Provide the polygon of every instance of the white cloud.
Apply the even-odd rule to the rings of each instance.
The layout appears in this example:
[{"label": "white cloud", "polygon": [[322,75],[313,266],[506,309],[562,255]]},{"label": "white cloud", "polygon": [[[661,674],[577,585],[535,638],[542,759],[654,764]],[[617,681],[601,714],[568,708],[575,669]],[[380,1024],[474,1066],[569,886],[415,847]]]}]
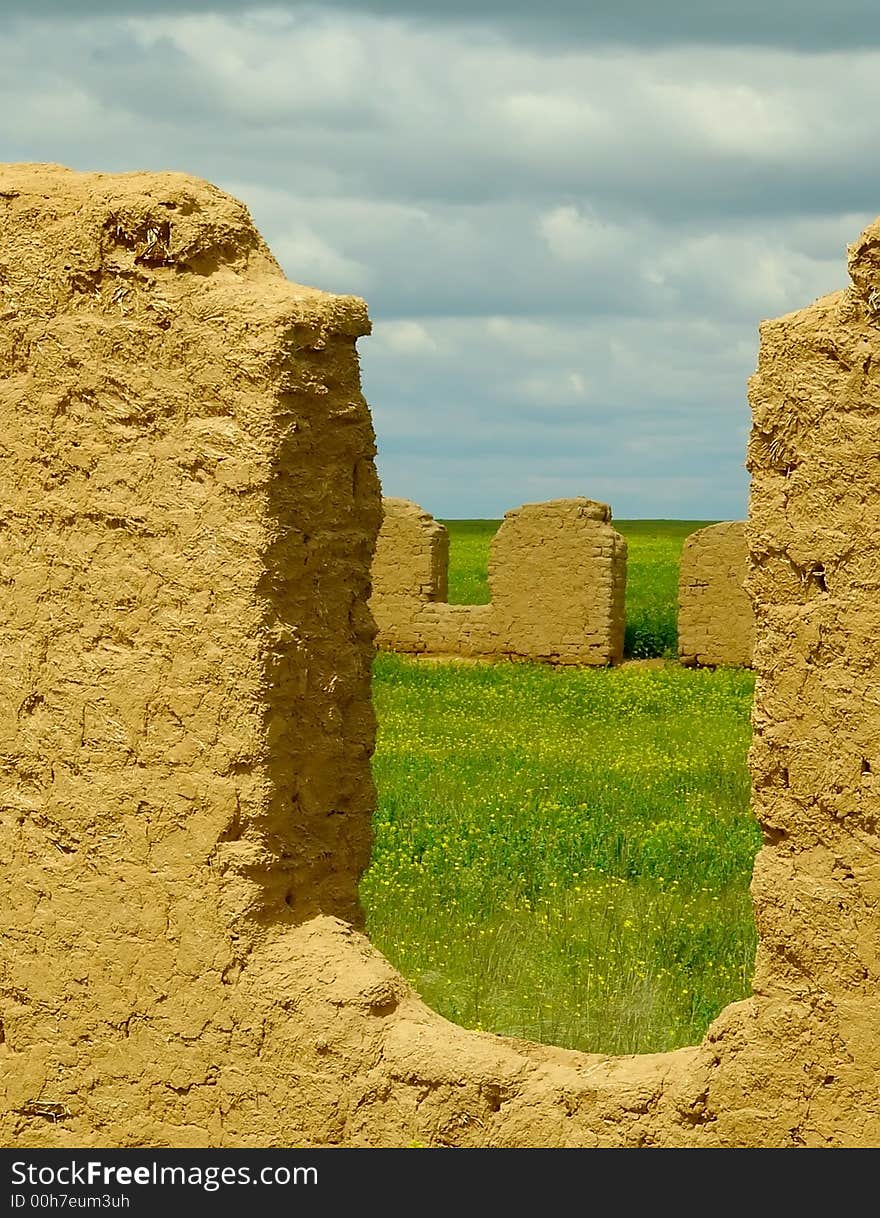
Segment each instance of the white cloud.
[{"label": "white cloud", "polygon": [[573,92],[567,95],[549,92],[530,91],[503,96],[497,106],[498,113],[518,139],[527,143],[546,144],[548,140],[562,140],[571,141],[590,140],[605,133],[608,127],[607,118],[600,108],[583,96]]},{"label": "white cloud", "polygon": [[583,213],[575,205],[563,205],[541,214],[538,219],[538,230],[554,257],[563,261],[588,262],[613,257],[625,242],[626,232],[623,228]]},{"label": "white cloud", "polygon": [[646,84],[647,101],[655,116],[659,111],[670,126],[689,127],[698,140],[723,154],[778,158],[782,149],[789,157],[792,152],[802,152],[806,140],[813,137],[806,111],[797,105],[793,91],[788,92],[776,85],[754,85],[732,82],[711,83],[700,79],[686,83],[652,80]]},{"label": "white cloud", "polygon": [[786,241],[775,243],[761,233],[740,230],[702,234],[683,238],[649,255],[641,266],[642,275],[648,283],[670,289],[679,312],[691,312],[687,298],[696,298],[703,310],[710,301],[716,313],[725,309],[760,318],[807,304],[818,296],[845,283],[845,266],[842,258],[819,258],[805,254]]},{"label": "white cloud", "polygon": [[339,20],[294,20],[277,10],[257,10],[228,17],[209,14],[130,20],[128,27],[146,51],[169,45],[186,58],[197,80],[210,88],[217,102],[243,119],[270,122],[340,110],[354,113],[367,108],[368,90],[374,78],[368,56],[369,42]]},{"label": "white cloud", "polygon": [[583,405],[589,397],[586,379],[581,371],[563,369],[536,373],[517,379],[501,382],[495,392],[497,398],[521,403],[533,409],[556,409]]},{"label": "white cloud", "polygon": [[367,294],[371,285],[370,272],[364,264],[341,254],[307,226],[299,225],[275,238],[272,243],[273,252],[287,275],[293,281],[343,294]]},{"label": "white cloud", "polygon": [[438,352],[438,344],[423,324],[412,320],[378,322],[373,331],[373,341],[382,344],[395,354],[405,355],[422,354],[432,354]]}]

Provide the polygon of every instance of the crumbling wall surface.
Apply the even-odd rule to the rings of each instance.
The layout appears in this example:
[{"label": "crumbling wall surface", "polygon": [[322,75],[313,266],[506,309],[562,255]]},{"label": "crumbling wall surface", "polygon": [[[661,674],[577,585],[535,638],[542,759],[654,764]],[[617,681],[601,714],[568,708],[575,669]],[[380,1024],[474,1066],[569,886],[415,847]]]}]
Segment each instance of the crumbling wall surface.
[{"label": "crumbling wall surface", "polygon": [[754,996],[723,1011],[702,1045],[667,1054],[608,1059],[462,1030],[433,1014],[350,923],[366,841],[372,724],[367,685],[372,629],[365,607],[379,508],[368,417],[358,387],[354,339],[368,328],[362,302],[321,295],[285,282],[238,204],[203,183],[175,175],[89,178],[42,166],[0,170],[2,237],[0,621],[0,1137],[4,1146],[442,1146],[874,1146],[880,1143],[878,970],[877,753],[876,590],[880,583],[880,478],[876,440],[880,330],[871,303],[880,292],[880,224],[852,251],[853,289],[763,327],[751,442],[750,589],[757,612],[754,802],[766,834],[752,885],[761,937]]},{"label": "crumbling wall surface", "polygon": [[[794,1144],[880,1146],[880,1039],[880,917],[879,787],[880,669],[876,661],[880,621],[877,592],[880,582],[880,415],[880,220],[848,248],[851,287],[818,300],[810,307],[762,325],[759,367],[749,386],[753,423],[748,455],[752,481],[748,531],[750,562],[748,586],[756,614],[755,668],[757,679],[751,758],[754,809],[765,830],[765,846],[756,860],[753,888],[760,939],[752,1014],[724,1036],[720,1048],[748,1039],[715,1090],[715,1103],[732,1112],[751,1101],[759,1111],[755,1134]],[[776,1098],[772,1106],[748,1079],[765,1077]]]},{"label": "crumbling wall surface", "polygon": [[372,565],[370,609],[377,624],[376,645],[387,650],[424,651],[425,645],[420,626],[425,606],[447,601],[449,542],[447,529],[416,504],[406,499],[385,496],[382,500],[382,521]]},{"label": "crumbling wall surface", "polygon": [[682,548],[679,582],[678,645],[680,661],[686,665],[751,665],[754,636],[754,613],[745,586],[748,564],[748,547],[745,535],[745,521],[720,523],[697,531],[686,538]]},{"label": "crumbling wall surface", "polygon": [[526,505],[507,513],[491,547],[489,570],[491,596],[505,650],[515,656],[566,664],[605,665],[622,660],[625,624],[624,602],[627,547],[624,538],[610,526],[611,513],[608,505],[581,497]]},{"label": "crumbling wall surface", "polygon": [[608,506],[583,497],[525,505],[507,513],[490,546],[489,570],[491,604],[475,606],[447,604],[448,536],[446,529],[415,504],[403,499],[383,499],[384,520],[373,565],[373,590],[370,606],[378,625],[377,645],[387,650],[438,655],[495,658],[513,657],[562,664],[605,665],[617,662],[623,657],[626,542],[611,526]]},{"label": "crumbling wall surface", "polygon": [[79,175],[56,166],[0,167],[0,1039],[3,1144],[55,1134],[133,1141],[166,1111],[188,1128],[226,1072],[226,1098],[216,1104],[215,1129],[231,1092],[251,1087],[249,1059],[229,1056],[231,991],[263,929],[321,912],[358,921],[357,881],[368,860],[374,794],[368,766],[374,731],[368,690],[373,626],[364,603],[379,511],[372,427],[360,388],[354,340],[370,329],[364,303],[288,283],[242,205],[208,184],[179,174]]}]

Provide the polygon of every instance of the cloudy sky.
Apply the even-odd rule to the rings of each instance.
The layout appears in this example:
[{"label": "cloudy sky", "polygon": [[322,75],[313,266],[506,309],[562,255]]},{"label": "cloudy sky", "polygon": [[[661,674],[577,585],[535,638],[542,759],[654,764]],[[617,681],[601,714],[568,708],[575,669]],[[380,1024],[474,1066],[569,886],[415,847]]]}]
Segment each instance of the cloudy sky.
[{"label": "cloudy sky", "polygon": [[497,516],[523,502],[576,494],[606,500],[618,517],[737,518],[746,514],[747,379],[756,362],[758,320],[788,311],[846,284],[845,247],[880,210],[880,26],[871,0],[541,0],[324,0],[320,5],[238,3],[228,0],[0,0],[0,160],[59,162],[81,170],[175,169],[204,177],[243,199],[291,279],[368,299],[375,333],[359,341],[364,389],[375,419],[384,491],[414,499],[439,517]]}]

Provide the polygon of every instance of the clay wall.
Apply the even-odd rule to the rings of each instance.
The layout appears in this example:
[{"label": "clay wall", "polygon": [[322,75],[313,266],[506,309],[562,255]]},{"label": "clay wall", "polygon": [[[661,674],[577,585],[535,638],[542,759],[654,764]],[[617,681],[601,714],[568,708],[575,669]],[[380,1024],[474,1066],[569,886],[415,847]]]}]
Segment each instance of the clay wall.
[{"label": "clay wall", "polygon": [[[357,884],[370,852],[372,714],[368,690],[374,628],[364,602],[379,510],[372,427],[359,387],[354,339],[370,330],[364,303],[289,284],[241,205],[210,185],[179,174],[79,175],[51,165],[0,167],[0,1043],[1,1140],[41,1140],[57,1103],[56,1134],[122,1141],[184,1138],[218,1136],[228,1105],[255,1110],[266,1101],[228,1047],[239,1019],[229,1002],[252,947],[267,925],[293,924],[320,912],[358,922]],[[190,1132],[158,1133],[169,1122]]]},{"label": "clay wall", "polygon": [[370,607],[378,625],[377,646],[388,650],[438,655],[539,660],[557,664],[605,665],[618,662],[623,655],[626,542],[610,525],[610,508],[582,497],[525,505],[507,513],[490,547],[489,570],[490,605],[449,605],[446,600],[448,540],[446,529],[415,504],[402,499],[382,500],[384,516],[373,565]]},{"label": "clay wall", "polygon": [[358,385],[355,338],[369,329],[363,304],[287,284],[240,205],[206,184],[177,175],[85,176],[43,166],[0,168],[0,420],[0,887],[0,1140],[5,1147],[410,1145],[455,1146],[875,1146],[880,1144],[880,898],[877,605],[880,582],[880,222],[850,249],[851,288],[761,327],[760,364],[751,384],[749,588],[756,614],[753,800],[765,836],[752,883],[760,939],[753,996],[724,1010],[699,1046],[643,1057],[592,1056],[460,1029],[434,1014],[353,926],[356,878],[367,857],[373,724],[368,683],[372,629],[365,602],[379,511],[369,419]]},{"label": "clay wall", "polygon": [[697,531],[685,538],[681,556],[679,582],[678,645],[680,662],[687,665],[729,665],[750,666],[752,662],[754,627],[754,613],[745,586],[748,567],[748,549],[745,533],[745,522],[724,522]]},{"label": "clay wall", "polygon": [[449,542],[447,529],[416,504],[401,498],[383,497],[382,502],[382,522],[372,563],[370,608],[377,625],[377,645],[389,650],[409,651],[424,650],[420,629],[421,619],[426,606],[447,601]]}]

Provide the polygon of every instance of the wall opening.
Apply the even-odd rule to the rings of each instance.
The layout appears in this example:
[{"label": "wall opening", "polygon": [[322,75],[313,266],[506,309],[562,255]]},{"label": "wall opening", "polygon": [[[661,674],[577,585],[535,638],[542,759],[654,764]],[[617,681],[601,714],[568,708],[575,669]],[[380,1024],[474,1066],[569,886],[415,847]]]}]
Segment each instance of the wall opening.
[{"label": "wall opening", "polygon": [[[678,666],[674,649],[681,545],[701,522],[633,521],[635,579],[626,584],[642,666],[613,670],[531,671],[531,666],[435,667],[380,653],[373,668],[379,731],[374,767],[378,790],[373,862],[361,888],[372,938],[437,1010],[461,1024],[590,1051],[655,1052],[695,1042],[723,1006],[750,993],[756,935],[748,887],[760,833],[749,807],[747,754],[753,681],[750,671],[686,671]],[[449,554],[449,601],[461,576],[487,598],[491,540],[501,521],[438,521],[409,501],[385,500],[386,516],[375,562],[374,603],[380,625],[405,616],[388,608],[392,594],[421,592],[426,614],[438,613]],[[548,504],[547,525],[526,535],[535,547],[576,521]]]},{"label": "wall opening", "polygon": [[678,636],[678,613],[676,604],[680,564],[683,548],[689,536],[711,522],[689,520],[636,519],[615,521],[616,527],[627,540],[628,561],[624,655],[629,659],[674,658],[677,652]]},{"label": "wall opening", "polygon": [[761,834],[750,808],[747,760],[754,676],[745,669],[699,670],[678,667],[556,670],[532,664],[430,664],[381,653],[374,663],[373,694],[378,724],[373,860],[360,890],[371,939],[437,1011],[461,1025],[592,1052],[657,1052],[698,1042],[721,1008],[750,994],[756,936],[749,884]]},{"label": "wall opening", "polygon": [[491,598],[488,577],[489,548],[501,524],[501,520],[483,519],[445,519],[438,522],[446,528],[449,535],[448,601],[451,604],[472,605],[488,604]]}]

